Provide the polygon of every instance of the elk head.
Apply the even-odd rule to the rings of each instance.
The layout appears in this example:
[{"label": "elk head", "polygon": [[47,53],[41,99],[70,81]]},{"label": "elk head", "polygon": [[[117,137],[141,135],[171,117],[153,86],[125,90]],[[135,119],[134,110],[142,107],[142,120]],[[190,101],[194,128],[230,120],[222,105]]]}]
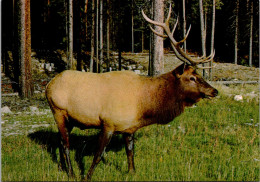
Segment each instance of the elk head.
[{"label": "elk head", "polygon": [[172,71],[172,73],[177,79],[178,88],[179,93],[179,97],[184,101],[184,105],[186,106],[190,106],[199,101],[200,99],[213,97],[217,96],[218,92],[218,91],[206,82],[200,75],[196,73],[196,70],[193,66],[183,64],[178,67]]}]

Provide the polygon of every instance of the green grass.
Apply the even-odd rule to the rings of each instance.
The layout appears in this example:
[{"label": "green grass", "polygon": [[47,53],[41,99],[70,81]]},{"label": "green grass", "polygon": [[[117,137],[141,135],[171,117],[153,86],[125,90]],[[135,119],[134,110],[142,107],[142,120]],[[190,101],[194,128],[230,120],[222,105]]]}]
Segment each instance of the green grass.
[{"label": "green grass", "polygon": [[[148,181],[160,180],[165,181],[177,181],[181,180],[190,181],[206,180],[223,181],[259,181],[259,169],[260,165],[259,144],[259,103],[254,100],[239,102],[235,101],[230,97],[222,95],[212,100],[205,100],[201,102],[195,108],[187,108],[183,114],[167,125],[154,125],[143,128],[137,131],[135,135],[135,158],[136,174],[127,174],[127,161],[124,146],[121,135],[114,136],[107,150],[105,157],[107,162],[100,162],[95,171],[92,180],[97,181]],[[66,172],[59,170],[58,163],[59,159],[57,129],[50,112],[42,116],[34,115],[27,116],[19,115],[7,115],[2,118],[7,122],[14,123],[19,120],[27,126],[23,130],[28,130],[28,123],[33,122],[38,124],[42,122],[51,124],[46,128],[39,128],[30,134],[26,131],[21,135],[2,136],[2,181],[64,181],[68,180]],[[73,129],[71,139],[71,158],[74,171],[76,174],[76,179],[70,179],[71,181],[80,179],[82,173],[86,174],[92,162],[97,141],[98,131],[93,129],[84,131],[77,129]],[[2,127],[6,127],[6,122]]]}]

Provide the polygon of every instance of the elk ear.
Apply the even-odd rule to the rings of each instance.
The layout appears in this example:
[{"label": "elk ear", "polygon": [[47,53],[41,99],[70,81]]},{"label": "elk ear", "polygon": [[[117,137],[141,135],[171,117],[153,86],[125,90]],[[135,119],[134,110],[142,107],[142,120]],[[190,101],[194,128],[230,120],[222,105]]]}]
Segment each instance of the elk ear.
[{"label": "elk ear", "polygon": [[180,78],[183,73],[184,73],[184,68],[185,70],[186,64],[184,63],[182,64],[173,70],[172,73],[175,77]]}]

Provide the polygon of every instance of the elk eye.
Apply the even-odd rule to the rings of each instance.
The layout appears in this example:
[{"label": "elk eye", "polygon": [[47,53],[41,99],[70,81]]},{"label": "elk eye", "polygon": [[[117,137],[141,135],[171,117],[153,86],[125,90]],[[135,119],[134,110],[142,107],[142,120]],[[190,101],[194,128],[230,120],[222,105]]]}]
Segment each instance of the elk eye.
[{"label": "elk eye", "polygon": [[196,80],[196,78],[194,77],[190,77],[190,80],[195,82]]}]

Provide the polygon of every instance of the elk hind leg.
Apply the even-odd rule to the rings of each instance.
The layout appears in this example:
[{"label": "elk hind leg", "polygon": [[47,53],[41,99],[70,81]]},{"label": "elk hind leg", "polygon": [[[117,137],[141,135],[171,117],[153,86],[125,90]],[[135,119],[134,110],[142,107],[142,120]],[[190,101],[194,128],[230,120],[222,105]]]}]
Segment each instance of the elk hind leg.
[{"label": "elk hind leg", "polygon": [[[63,168],[65,167],[65,168],[67,172],[70,177],[74,177],[74,175],[72,167],[70,158],[69,145],[69,135],[72,129],[73,128],[69,126],[68,121],[68,116],[66,111],[64,110],[55,109],[54,112],[54,117],[57,124],[59,130],[60,140],[61,142],[59,146],[60,156],[60,161]],[[66,161],[66,165],[65,163]],[[67,166],[64,166],[65,165]]]}]

